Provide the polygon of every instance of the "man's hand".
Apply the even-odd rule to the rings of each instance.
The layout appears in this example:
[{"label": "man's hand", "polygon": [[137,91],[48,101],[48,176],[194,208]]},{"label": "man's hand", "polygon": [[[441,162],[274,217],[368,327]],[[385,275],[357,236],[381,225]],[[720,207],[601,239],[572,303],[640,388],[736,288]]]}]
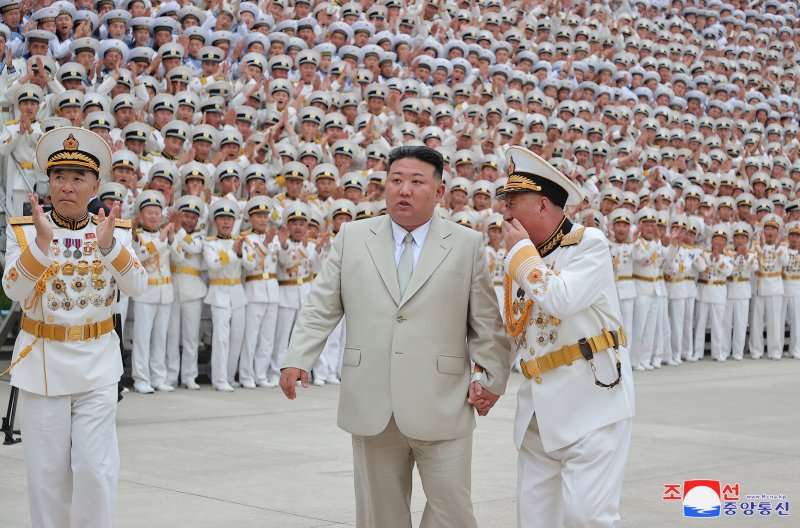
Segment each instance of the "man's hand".
[{"label": "man's hand", "polygon": [[42,207],[38,201],[38,195],[35,193],[29,193],[29,199],[32,209],[32,217],[34,225],[36,229],[36,242],[37,246],[44,254],[48,254],[50,245],[53,239],[53,230],[49,219],[44,212]]},{"label": "man's hand", "polygon": [[482,387],[479,381],[470,383],[467,402],[474,406],[480,417],[481,416],[486,416],[491,408],[492,408],[499,398],[499,396]]},{"label": "man's hand", "polygon": [[280,387],[288,399],[293,400],[296,398],[296,383],[299,379],[303,388],[308,388],[308,374],[306,371],[296,368],[285,368],[281,369]]},{"label": "man's hand", "polygon": [[519,241],[529,239],[529,235],[525,229],[517,219],[513,219],[508,222],[504,221],[502,225],[506,247],[510,251]]},{"label": "man's hand", "polygon": [[105,211],[101,208],[98,214],[98,220],[96,232],[97,236],[98,248],[104,249],[108,249],[112,246],[114,236],[115,222],[120,213],[120,202],[115,202],[108,216],[105,215]]}]

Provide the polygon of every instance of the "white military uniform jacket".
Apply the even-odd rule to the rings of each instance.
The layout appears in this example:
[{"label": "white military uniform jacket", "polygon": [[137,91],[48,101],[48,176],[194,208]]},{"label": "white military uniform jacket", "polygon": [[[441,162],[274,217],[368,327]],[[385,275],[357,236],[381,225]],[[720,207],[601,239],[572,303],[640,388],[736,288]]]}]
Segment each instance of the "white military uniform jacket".
[{"label": "white military uniform jacket", "polygon": [[241,233],[245,238],[245,245],[255,256],[254,267],[247,272],[245,280],[245,291],[248,302],[269,303],[279,303],[279,289],[276,272],[278,261],[279,244],[276,240],[266,241],[266,234],[253,231]]},{"label": "white military uniform jacket", "polygon": [[756,271],[755,294],[761,296],[770,296],[783,295],[784,291],[782,276],[782,268],[788,264],[790,259],[788,247],[781,245],[761,245],[759,244],[754,247],[757,256],[758,264],[758,271]]},{"label": "white military uniform jacket", "polygon": [[750,299],[752,296],[752,276],[758,269],[758,259],[754,251],[748,251],[745,257],[744,256],[733,253],[732,260],[733,269],[731,274],[727,280],[727,299],[732,300]]},{"label": "white military uniform jacket", "polygon": [[505,247],[502,247],[495,249],[491,246],[487,244],[485,249],[487,261],[492,282],[494,287],[498,287],[502,288],[504,284],[505,273],[503,263],[507,252]]},{"label": "white military uniform jacket", "polygon": [[150,232],[142,229],[137,231],[137,241],[133,243],[138,257],[148,274],[147,286],[144,292],[132,300],[136,302],[155,304],[172,304],[174,296],[170,266],[171,253],[177,246],[175,241],[170,245],[166,239],[161,241],[160,231]]},{"label": "white military uniform jacket", "polygon": [[636,295],[636,288],[633,279],[633,243],[629,242],[620,243],[609,241],[609,248],[612,258],[612,262],[617,291],[620,300],[634,299]]},{"label": "white military uniform jacket", "polygon": [[648,241],[641,237],[634,242],[633,261],[633,273],[637,295],[656,297],[665,295],[667,291],[661,291],[664,286],[662,270],[666,255],[666,248],[656,239]]},{"label": "white military uniform jacket", "polygon": [[174,291],[179,301],[191,301],[204,298],[207,293],[208,288],[202,277],[202,271],[204,267],[203,254],[203,244],[205,236],[202,231],[196,231],[190,234],[182,228],[175,234],[176,247],[171,256],[171,270],[173,281]]},{"label": "white military uniform jacket", "polygon": [[678,245],[669,245],[664,265],[665,279],[669,299],[694,299],[697,295],[697,284],[698,274],[706,270],[707,263],[700,248],[682,244]]},{"label": "white military uniform jacket", "polygon": [[315,243],[309,241],[305,247],[302,242],[296,242],[289,239],[287,243],[287,249],[279,248],[278,256],[277,277],[279,285],[279,306],[286,308],[299,309],[310,291],[311,287],[312,276],[319,268],[319,262]]},{"label": "white military uniform jacket", "polygon": [[724,304],[727,299],[727,279],[733,271],[733,265],[731,256],[724,253],[719,256],[716,261],[712,259],[711,251],[705,250],[702,257],[707,264],[705,270],[700,274],[697,286],[698,290],[697,300],[701,302],[713,304]]},{"label": "white military uniform jacket", "polygon": [[[37,181],[47,181],[46,176],[35,165],[35,147],[41,135],[40,125],[37,121],[30,124],[33,130],[31,134],[20,134],[20,127],[18,119],[6,122],[0,135],[0,156],[5,157],[2,167],[4,171],[6,183],[4,190],[7,194],[6,203],[10,214],[22,214],[21,205],[18,198],[15,204],[13,198],[15,192],[19,197],[21,193],[30,193]],[[20,209],[15,211],[14,208]]]},{"label": "white military uniform jacket", "polygon": [[[105,322],[114,315],[118,288],[127,295],[136,296],[144,291],[147,281],[146,271],[137,258],[131,242],[130,222],[118,220],[114,235],[115,245],[106,257],[97,248],[95,215],[88,215],[84,221],[54,221],[52,212],[48,214],[54,233],[53,242],[45,255],[35,243],[36,231],[31,217],[11,218],[7,230],[7,250],[3,281],[4,290],[10,299],[20,302],[26,317],[50,325],[67,326],[69,340],[59,341],[43,337],[38,339],[24,330],[19,333],[14,347],[13,360],[18,358],[21,351],[32,345],[29,353],[12,369],[12,385],[26,391],[45,396],[56,396],[81,393],[101,388],[118,382],[123,371],[117,334],[112,330],[96,338],[81,340],[84,334],[82,326]],[[72,255],[78,243],[79,256]]]},{"label": "white military uniform jacket", "polygon": [[[509,252],[505,261],[505,270],[524,291],[524,298],[516,300],[517,309],[513,319],[519,318],[525,301],[533,301],[530,317],[525,323],[525,329],[516,340],[516,348],[526,361],[601,334],[603,330],[620,330],[622,322],[607,239],[599,229],[566,224],[541,246],[543,260],[531,240],[520,241]],[[519,389],[514,438],[518,449],[532,418],[536,418],[545,451],[553,451],[573,443],[590,432],[633,416],[635,411],[632,373],[627,350],[622,346],[619,351],[622,364],[622,382],[611,390],[597,386],[588,361],[581,359],[541,374],[541,383],[526,378]],[[599,381],[610,383],[617,378],[616,362],[613,348],[596,353],[594,361]]]},{"label": "white military uniform jacket", "polygon": [[784,289],[784,296],[791,297],[800,296],[800,251],[796,250],[788,249],[789,257],[789,262],[783,268],[782,274]]},{"label": "white military uniform jacket", "polygon": [[208,270],[209,286],[204,302],[212,306],[234,310],[246,306],[247,300],[242,283],[243,263],[249,260],[252,264],[254,257],[243,244],[241,259],[233,250],[235,239],[231,238],[221,238],[217,236],[208,236],[205,241],[203,249],[203,257]]}]

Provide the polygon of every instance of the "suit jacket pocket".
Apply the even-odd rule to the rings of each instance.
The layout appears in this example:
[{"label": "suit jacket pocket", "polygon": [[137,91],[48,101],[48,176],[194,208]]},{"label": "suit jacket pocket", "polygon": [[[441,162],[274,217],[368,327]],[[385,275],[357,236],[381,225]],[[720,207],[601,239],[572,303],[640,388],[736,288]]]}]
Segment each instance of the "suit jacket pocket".
[{"label": "suit jacket pocket", "polygon": [[440,373],[447,374],[462,375],[466,373],[467,360],[466,356],[454,356],[439,354],[437,360],[437,369]]},{"label": "suit jacket pocket", "polygon": [[347,347],[344,351],[342,365],[345,366],[355,367],[359,366],[361,359],[361,349],[357,348]]}]

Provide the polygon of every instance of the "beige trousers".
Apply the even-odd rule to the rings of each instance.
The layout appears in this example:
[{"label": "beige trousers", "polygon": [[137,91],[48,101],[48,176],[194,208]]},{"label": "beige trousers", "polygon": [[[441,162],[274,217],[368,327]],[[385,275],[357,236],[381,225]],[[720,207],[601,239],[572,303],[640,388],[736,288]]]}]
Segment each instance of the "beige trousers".
[{"label": "beige trousers", "polygon": [[412,487],[412,470],[416,462],[420,474],[427,501],[419,528],[478,528],[472,511],[471,492],[471,471],[472,433],[460,438],[440,441],[422,441],[409,438],[401,433],[392,417],[384,431],[376,436],[352,436],[355,479],[355,488],[358,528],[411,528],[410,506]]}]

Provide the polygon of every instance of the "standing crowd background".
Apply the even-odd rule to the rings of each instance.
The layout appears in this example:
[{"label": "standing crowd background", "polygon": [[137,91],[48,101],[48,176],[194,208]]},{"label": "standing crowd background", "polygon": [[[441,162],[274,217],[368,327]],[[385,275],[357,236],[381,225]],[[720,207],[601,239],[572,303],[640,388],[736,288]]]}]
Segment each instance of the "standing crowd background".
[{"label": "standing crowd background", "polygon": [[[505,150],[524,144],[583,187],[587,199],[567,212],[572,221],[602,229],[609,238],[633,368],[646,370],[703,358],[708,326],[712,359],[800,356],[800,165],[798,67],[800,24],[796,2],[514,1],[368,0],[343,4],[305,0],[256,2],[111,0],[64,2],[0,0],[0,157],[5,218],[23,215],[30,191],[47,198],[47,178],[34,163],[35,144],[43,132],[70,124],[101,134],[113,150],[112,171],[97,196],[106,207],[121,201],[124,217],[135,223],[135,249],[150,278],[144,295],[116,301],[131,340],[134,390],[145,393],[197,387],[200,341],[211,341],[211,383],[218,390],[277,386],[279,370],[297,314],[341,224],[385,213],[386,157],[395,146],[425,144],[444,156],[446,193],[437,215],[485,233],[489,266],[504,318],[519,308],[503,305],[503,202],[495,197],[506,181]],[[342,320],[314,369],[314,384],[339,383],[346,322]]]}]

